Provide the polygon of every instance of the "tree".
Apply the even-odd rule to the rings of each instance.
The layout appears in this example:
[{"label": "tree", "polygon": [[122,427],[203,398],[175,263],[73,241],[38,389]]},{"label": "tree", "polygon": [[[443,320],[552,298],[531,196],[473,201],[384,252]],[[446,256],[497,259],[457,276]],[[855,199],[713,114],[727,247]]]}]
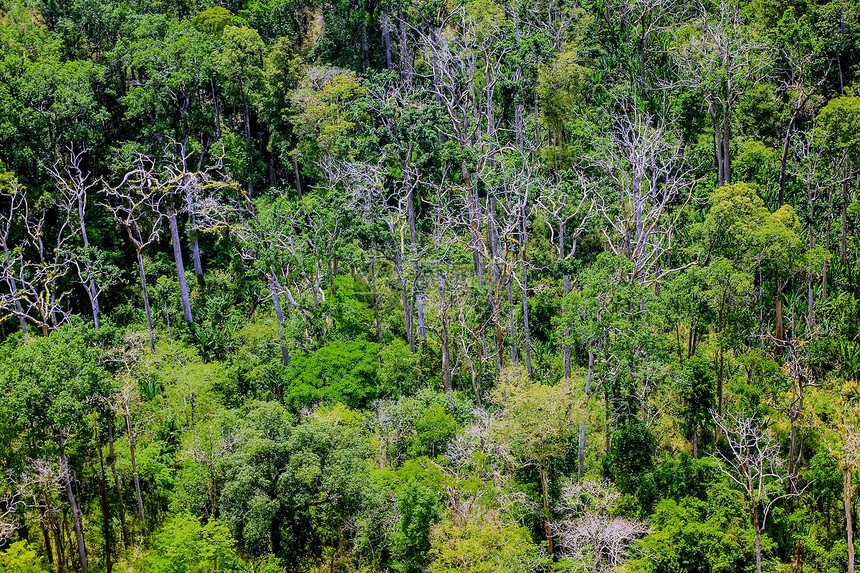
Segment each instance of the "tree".
[{"label": "tree", "polygon": [[581,415],[575,406],[570,385],[564,384],[553,386],[530,382],[522,368],[512,366],[505,370],[494,393],[495,400],[503,406],[498,431],[498,436],[508,444],[514,460],[518,467],[537,466],[539,471],[543,508],[544,531],[550,555],[554,551],[549,489],[549,476],[550,464],[566,454],[576,433],[576,423]]},{"label": "tree", "polygon": [[712,412],[714,405],[714,372],[709,363],[700,357],[694,355],[684,363],[681,382],[681,393],[683,400],[680,411],[686,433],[691,437],[694,458],[698,458],[699,435],[712,424]]},{"label": "tree", "polygon": [[756,37],[746,22],[747,16],[740,5],[732,0],[720,0],[711,13],[703,2],[698,5],[699,17],[679,30],[679,40],[674,48],[673,53],[678,64],[679,81],[682,86],[702,92],[714,130],[714,148],[716,159],[718,186],[730,184],[732,180],[730,144],[732,140],[731,124],[735,105],[742,96],[756,85],[761,78],[766,64],[765,47]]},{"label": "tree", "polygon": [[141,282],[141,288],[150,339],[150,350],[155,353],[155,338],[143,257],[143,249],[158,240],[161,234],[163,222],[162,206],[165,196],[154,187],[148,177],[147,158],[139,153],[134,159],[134,168],[126,172],[121,182],[116,187],[110,186],[106,189],[107,200],[102,204],[110,210],[117,223],[124,228],[135,250]]},{"label": "tree", "polygon": [[42,450],[59,456],[59,471],[71,509],[81,568],[86,573],[88,569],[88,559],[83,530],[83,516],[74,484],[76,480],[68,457],[70,449],[77,447],[88,416],[97,411],[110,393],[110,376],[99,364],[99,350],[86,328],[78,324],[70,324],[55,331],[51,336],[36,339],[15,349],[5,358],[0,379],[0,386],[9,403],[6,413],[28,438],[41,445]]},{"label": "tree", "polygon": [[76,268],[78,276],[87,293],[92,310],[95,329],[99,330],[100,295],[117,282],[118,269],[105,261],[103,252],[97,246],[91,246],[87,229],[86,215],[89,196],[99,183],[90,172],[85,172],[83,163],[85,154],[89,151],[85,145],[76,149],[73,143],[67,149],[69,157],[67,162],[58,162],[47,169],[61,195],[57,205],[71,226],[75,224],[70,221],[76,219],[77,229],[74,234],[79,233],[83,246],[82,250],[72,248],[71,262]]},{"label": "tree", "polygon": [[779,454],[779,447],[771,433],[754,415],[742,411],[738,413],[728,412],[721,416],[715,414],[715,421],[725,436],[728,451],[717,450],[720,470],[734,482],[744,493],[752,516],[755,533],[756,567],[757,573],[762,572],[761,553],[761,536],[771,511],[775,504],[783,498],[800,495],[801,492],[784,493],[784,483],[788,477],[781,473],[782,460]]},{"label": "tree", "polygon": [[845,265],[847,258],[847,221],[849,202],[849,185],[851,179],[860,167],[860,156],[857,152],[858,148],[860,128],[860,97],[847,96],[833,99],[821,110],[816,118],[816,123],[820,128],[819,137],[825,138],[827,145],[827,154],[831,160],[834,179],[841,184],[842,199],[841,209],[840,260]]},{"label": "tree", "polygon": [[[860,422],[860,409],[856,403],[852,403],[834,408],[829,408],[825,415],[810,415],[810,420],[817,428],[823,440],[825,448],[836,461],[839,469],[843,476],[843,497],[848,558],[847,569],[849,573],[853,573],[855,567],[854,526],[851,507],[854,491],[851,479],[853,471],[860,467],[860,432],[857,427]],[[846,383],[845,390],[851,391],[853,383]],[[824,395],[825,400],[834,398]]]},{"label": "tree", "polygon": [[623,564],[635,540],[650,532],[647,523],[643,521],[615,515],[621,496],[609,481],[588,479],[581,481],[572,481],[564,486],[557,511],[563,517],[553,522],[552,529],[558,540],[560,558],[573,570],[595,573],[614,571]]},{"label": "tree", "polygon": [[220,523],[215,518],[210,518],[205,525],[201,525],[199,519],[189,514],[180,514],[170,518],[156,537],[154,555],[150,558],[152,569],[172,573],[214,573],[220,570],[227,570],[238,565],[239,559],[234,549],[235,541],[231,536],[226,526]]},{"label": "tree", "polygon": [[690,169],[686,166],[682,144],[673,132],[666,118],[652,118],[632,104],[627,104],[624,114],[610,136],[601,141],[595,165],[601,169],[620,195],[620,209],[613,208],[615,200],[599,194],[599,211],[609,226],[603,232],[612,253],[625,256],[634,266],[627,280],[651,284],[678,270],[674,268],[662,269],[660,265],[664,255],[672,250],[675,224],[683,210],[676,207],[686,205],[690,198],[693,184]]}]

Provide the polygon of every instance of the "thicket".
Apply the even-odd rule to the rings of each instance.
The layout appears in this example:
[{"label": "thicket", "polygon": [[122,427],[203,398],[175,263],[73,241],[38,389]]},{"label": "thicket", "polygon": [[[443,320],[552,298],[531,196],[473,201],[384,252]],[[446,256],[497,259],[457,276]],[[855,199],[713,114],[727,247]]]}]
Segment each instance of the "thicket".
[{"label": "thicket", "polygon": [[0,0],[0,572],[371,572],[854,572],[860,430],[860,95],[860,5],[852,0],[785,1],[567,0],[252,0],[213,5],[206,0]]}]

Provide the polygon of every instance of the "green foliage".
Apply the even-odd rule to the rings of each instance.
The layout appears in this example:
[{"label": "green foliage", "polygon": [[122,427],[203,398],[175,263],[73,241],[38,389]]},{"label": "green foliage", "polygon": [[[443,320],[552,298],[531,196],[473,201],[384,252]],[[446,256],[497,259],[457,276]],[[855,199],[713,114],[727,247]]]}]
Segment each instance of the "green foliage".
[{"label": "green foliage", "polygon": [[605,471],[616,483],[620,491],[627,494],[636,494],[646,476],[653,467],[656,444],[654,436],[642,420],[636,419],[626,419],[612,435],[611,442],[611,448],[604,462]]},{"label": "green foliage", "polygon": [[45,573],[49,571],[39,553],[37,547],[28,545],[26,541],[17,541],[9,545],[4,551],[0,552],[0,571],[7,573]]},{"label": "green foliage", "polygon": [[392,546],[395,559],[395,570],[399,573],[420,573],[429,559],[428,553],[431,547],[430,534],[432,525],[438,518],[439,509],[436,493],[424,485],[414,480],[409,480],[397,490],[397,507],[400,514],[400,522],[392,540]]},{"label": "green foliage", "polygon": [[235,542],[227,528],[214,519],[210,519],[205,525],[201,525],[199,519],[188,514],[179,514],[168,520],[156,537],[155,542],[156,551],[150,558],[150,567],[153,572],[160,573],[213,573],[217,571],[245,571],[234,549]]},{"label": "green foliage", "polygon": [[459,526],[447,520],[435,525],[432,532],[432,547],[430,551],[433,559],[427,570],[430,573],[452,573],[456,572],[479,573],[488,573],[502,570],[514,573],[530,573],[544,570],[550,564],[550,560],[542,554],[541,547],[532,541],[526,528],[507,525],[493,519],[487,519],[477,523],[469,523]]},{"label": "green foliage", "polygon": [[372,400],[385,395],[378,372],[379,362],[377,355],[380,347],[375,343],[363,341],[335,341],[310,354],[302,354],[294,358],[285,374],[285,401],[296,409],[320,403],[332,404],[340,401],[351,407],[367,407]]}]

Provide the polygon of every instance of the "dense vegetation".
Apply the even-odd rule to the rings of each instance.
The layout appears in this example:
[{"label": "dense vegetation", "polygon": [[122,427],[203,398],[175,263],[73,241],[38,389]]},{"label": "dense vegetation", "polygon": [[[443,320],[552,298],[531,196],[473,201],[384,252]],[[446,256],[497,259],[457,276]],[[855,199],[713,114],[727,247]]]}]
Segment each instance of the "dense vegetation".
[{"label": "dense vegetation", "polygon": [[860,413],[860,38],[860,4],[853,0],[582,0],[229,0],[0,0],[0,572],[451,572],[626,571],[638,573],[854,572]]}]

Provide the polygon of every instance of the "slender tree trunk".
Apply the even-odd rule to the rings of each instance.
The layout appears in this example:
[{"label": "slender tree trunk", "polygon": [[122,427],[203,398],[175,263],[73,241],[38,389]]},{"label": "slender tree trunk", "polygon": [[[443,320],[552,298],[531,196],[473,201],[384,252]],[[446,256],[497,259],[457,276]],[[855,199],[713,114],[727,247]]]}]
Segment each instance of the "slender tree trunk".
[{"label": "slender tree trunk", "polygon": [[66,566],[66,559],[62,533],[59,521],[53,513],[53,509],[49,501],[46,498],[46,503],[48,507],[51,523],[50,527],[53,534],[55,543],[57,558],[57,573],[64,573]]},{"label": "slender tree trunk", "polygon": [[99,458],[100,475],[99,484],[100,499],[103,518],[103,529],[105,545],[105,564],[107,572],[111,573],[112,569],[112,542],[110,532],[110,517],[108,509],[107,496],[106,491],[107,489],[103,455],[101,443],[97,443]]},{"label": "slender tree trunk", "polygon": [[849,196],[848,187],[849,184],[847,176],[842,183],[842,194],[841,217],[840,257],[841,264],[845,265],[847,260],[847,209]]},{"label": "slender tree trunk", "polygon": [[524,341],[527,371],[530,377],[532,376],[532,362],[530,338],[530,330],[528,302],[527,265],[525,259],[525,249],[523,249],[523,258],[521,263],[523,299],[522,301],[523,315]]},{"label": "slender tree trunk", "polygon": [[437,278],[440,301],[440,331],[442,354],[443,383],[445,392],[452,392],[452,383],[449,336],[448,329],[447,304],[446,295],[445,282],[441,268],[437,272]]},{"label": "slender tree trunk", "polygon": [[799,95],[791,117],[784,137],[782,151],[780,159],[780,163],[778,185],[778,208],[784,205],[785,198],[784,189],[785,191],[787,161],[790,144],[790,139],[796,120],[797,116],[803,105],[802,95]]},{"label": "slender tree trunk", "polygon": [[[826,300],[828,295],[827,282],[828,278],[829,262],[825,260],[822,271],[821,294],[821,299],[822,301]],[[831,245],[830,226],[830,220],[825,221],[825,250],[829,251]],[[828,201],[832,203],[832,192]]]},{"label": "slender tree trunk", "polygon": [[526,259],[526,254],[528,241],[527,224],[527,216],[523,204],[521,215],[521,264],[522,286],[522,305],[523,311],[524,341],[527,370],[530,377],[532,376],[532,363],[530,337],[530,332],[528,302],[528,267]]},{"label": "slender tree trunk", "polygon": [[724,173],[724,160],[722,140],[722,132],[721,123],[715,110],[713,110],[711,114],[714,127],[714,147],[715,151],[718,175],[718,186],[722,186],[726,184]]},{"label": "slender tree trunk", "polygon": [[133,478],[139,513],[144,531],[146,531],[146,527],[145,514],[140,485],[139,476],[136,464],[135,442],[129,413],[127,404],[124,408],[124,417],[128,434],[130,459],[132,467]]},{"label": "slender tree trunk", "polygon": [[[807,279],[807,294],[808,298],[807,321],[807,330],[811,332],[814,320],[813,309],[813,298],[814,294],[813,289],[813,274],[809,271]],[[812,201],[810,198],[809,205],[810,221],[808,225],[808,246],[810,253],[814,247],[814,235],[812,223]]]},{"label": "slender tree trunk", "polygon": [[199,236],[196,227],[196,214],[192,188],[189,184],[186,188],[186,204],[189,214],[189,219],[192,229],[190,233],[192,257],[194,272],[197,279],[202,285],[203,276],[203,272],[199,246]]},{"label": "slender tree trunk", "polygon": [[[98,291],[94,280],[91,276],[85,283],[85,289],[90,300],[92,309],[95,329],[98,330],[100,325],[99,320],[100,308],[98,298]],[[85,248],[89,247],[88,235],[86,229],[83,200],[78,199],[78,214],[83,243]],[[86,263],[86,270],[91,272],[91,266],[89,262]]]},{"label": "slender tree trunk", "polygon": [[731,137],[730,114],[729,104],[727,102],[724,107],[723,130],[723,151],[724,180],[727,185],[732,182],[731,173],[730,140]]},{"label": "slender tree trunk", "polygon": [[404,315],[404,322],[407,338],[411,353],[417,353],[417,348],[414,333],[412,311],[408,286],[404,273],[402,259],[399,251],[395,251],[395,269],[401,284],[401,293]]},{"label": "slender tree trunk", "polygon": [[755,541],[756,573],[762,573],[761,556],[761,533],[759,521],[758,507],[755,503],[753,509],[754,519]]},{"label": "slender tree trunk", "polygon": [[548,544],[548,551],[549,555],[554,555],[554,546],[551,528],[550,502],[549,498],[548,479],[546,467],[546,463],[541,461],[539,469],[543,501],[544,525],[545,534]]},{"label": "slender tree trunk", "polygon": [[274,284],[273,281],[269,280],[269,286],[275,311],[278,330],[280,348],[281,350],[282,363],[284,366],[288,366],[290,361],[289,352],[286,342],[283,327],[284,317],[280,299]]},{"label": "slender tree trunk", "polygon": [[851,502],[853,495],[851,480],[851,469],[847,467],[843,469],[843,497],[846,521],[846,531],[848,551],[848,564],[847,573],[854,573],[855,565],[854,537],[853,526],[851,511]]},{"label": "slender tree trunk", "polygon": [[782,295],[784,288],[784,283],[777,272],[777,284],[775,318],[775,333],[776,349],[777,355],[781,354],[784,346],[784,325],[783,308]]},{"label": "slender tree trunk", "polygon": [[[28,330],[26,321],[24,317],[23,308],[17,295],[18,291],[17,286],[17,282],[10,272],[10,281],[9,281],[11,293],[15,300],[15,304],[18,315],[20,326],[23,334],[27,335]],[[11,261],[7,244],[5,239],[3,239],[3,246],[6,264],[11,267]]]},{"label": "slender tree trunk", "polygon": [[74,494],[71,479],[71,473],[65,451],[65,439],[59,438],[59,445],[61,461],[61,466],[64,477],[67,497],[69,501],[73,518],[75,533],[79,554],[82,573],[88,573],[88,561],[83,533],[81,513]]},{"label": "slender tree trunk", "polygon": [[[149,333],[150,345],[151,352],[155,354],[155,339],[152,316],[151,311],[146,280],[146,274],[142,254],[139,248],[136,247],[136,256],[140,272],[142,293],[147,320],[147,324]],[[131,235],[130,230],[128,235]]]},{"label": "slender tree trunk", "polygon": [[49,564],[54,564],[54,558],[48,523],[47,520],[47,516],[45,508],[40,508],[40,517],[39,521],[43,535],[43,541],[45,545],[45,551]]},{"label": "slender tree trunk", "polygon": [[185,273],[183,259],[181,249],[176,213],[171,209],[168,217],[172,241],[173,251],[180,288],[180,292],[183,308],[183,317],[186,322],[193,323],[188,289],[185,277]]},{"label": "slender tree trunk", "polygon": [[693,430],[693,458],[698,460],[698,442],[699,428],[695,427]]},{"label": "slender tree trunk", "polygon": [[291,154],[291,157],[294,170],[295,182],[299,201],[301,201],[303,193],[302,192],[301,178],[299,169],[297,161],[295,154]]},{"label": "slender tree trunk", "polygon": [[372,293],[373,304],[375,324],[377,342],[382,345],[381,322],[378,299],[378,294],[375,267],[375,256],[371,260],[371,271]]},{"label": "slender tree trunk", "polygon": [[509,309],[509,327],[511,342],[511,360],[514,365],[519,363],[518,349],[516,339],[515,308],[513,298],[513,278],[509,277],[507,284],[507,290]]},{"label": "slender tree trunk", "polygon": [[390,28],[390,7],[386,4],[382,18],[382,37],[386,55],[386,62],[387,70],[391,71],[393,68],[391,53]]},{"label": "slender tree trunk", "polygon": [[111,469],[113,477],[115,490],[117,497],[117,502],[120,520],[122,541],[124,547],[128,547],[128,537],[124,504],[121,485],[116,468],[116,456],[114,448],[114,416],[111,414],[108,426],[109,460],[109,465]]},{"label": "slender tree trunk", "polygon": [[[584,475],[584,459],[586,424],[584,419],[580,422],[579,429],[578,452],[578,480],[581,481]],[[593,375],[594,355],[592,351],[588,352],[588,369],[585,387],[586,405],[591,397],[591,387]]]}]

